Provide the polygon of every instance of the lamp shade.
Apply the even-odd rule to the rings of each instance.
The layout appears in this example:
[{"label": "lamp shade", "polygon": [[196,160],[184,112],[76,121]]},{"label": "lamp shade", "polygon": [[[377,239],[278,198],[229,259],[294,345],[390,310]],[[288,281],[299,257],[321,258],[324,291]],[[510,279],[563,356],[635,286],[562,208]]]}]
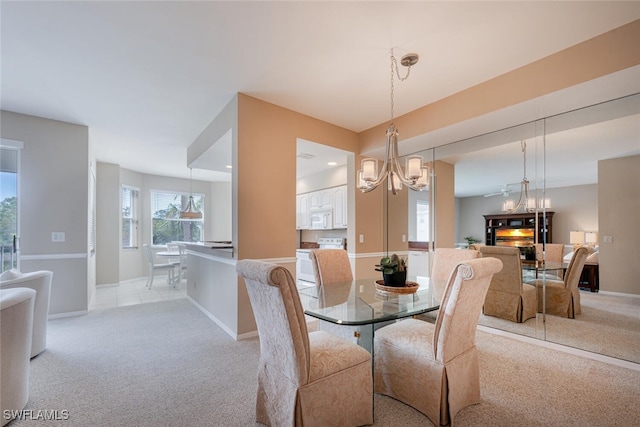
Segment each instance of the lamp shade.
[{"label": "lamp shade", "polygon": [[598,237],[596,232],[585,232],[585,242],[588,244],[596,244],[598,240]]},{"label": "lamp shade", "polygon": [[585,232],[581,231],[571,231],[570,234],[570,243],[576,245],[580,245],[585,243]]}]

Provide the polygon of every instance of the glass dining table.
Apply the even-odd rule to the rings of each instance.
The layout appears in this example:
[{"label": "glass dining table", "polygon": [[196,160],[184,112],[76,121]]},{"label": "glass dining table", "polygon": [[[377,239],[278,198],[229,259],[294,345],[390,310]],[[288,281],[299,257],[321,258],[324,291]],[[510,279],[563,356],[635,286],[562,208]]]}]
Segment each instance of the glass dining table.
[{"label": "glass dining table", "polygon": [[439,301],[435,300],[428,278],[418,277],[413,280],[420,285],[415,293],[399,293],[382,291],[377,288],[375,279],[361,279],[348,282],[334,283],[329,286],[320,287],[312,286],[297,288],[306,314],[312,317],[340,325],[358,325],[358,344],[372,353],[375,328],[395,320],[421,314],[439,309]]},{"label": "glass dining table", "polygon": [[525,261],[523,260],[521,264],[523,273],[526,277],[527,274],[533,275],[535,279],[539,278],[539,273],[549,273],[554,274],[560,276],[559,273],[565,271],[569,263],[560,262],[542,261],[538,260],[534,261]]}]

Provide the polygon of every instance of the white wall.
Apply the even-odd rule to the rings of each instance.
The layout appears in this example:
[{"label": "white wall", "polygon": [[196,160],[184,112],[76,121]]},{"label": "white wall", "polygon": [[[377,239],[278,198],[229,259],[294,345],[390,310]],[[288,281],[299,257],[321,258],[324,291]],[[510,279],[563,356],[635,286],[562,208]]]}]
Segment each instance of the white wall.
[{"label": "white wall", "polygon": [[[88,278],[92,271],[93,261],[89,263],[88,240],[89,170],[92,157],[90,152],[88,130],[86,126],[78,125],[10,112],[2,111],[0,115],[0,137],[24,142],[24,147],[21,153],[20,236],[21,260],[20,269],[24,271],[53,270],[53,278],[49,314],[86,312],[90,293]],[[51,242],[51,232],[65,232],[65,242]]]},{"label": "white wall", "polygon": [[232,241],[232,194],[230,182],[211,182],[211,197],[206,210],[211,226],[205,229],[205,240],[222,241]]},{"label": "white wall", "polygon": [[[102,273],[98,276],[98,284],[110,284],[147,276],[147,268],[142,249],[143,243],[151,244],[152,234],[150,196],[152,190],[162,190],[188,193],[191,188],[194,194],[204,194],[204,238],[208,240],[214,227],[210,211],[217,211],[217,199],[222,193],[223,203],[230,203],[224,199],[225,187],[230,187],[229,182],[217,187],[208,182],[153,175],[144,174],[128,170],[115,165],[100,163],[98,180],[101,184],[97,200],[100,207],[98,227],[98,235],[102,238],[97,256],[98,271]],[[122,185],[128,185],[140,189],[139,210],[139,247],[135,249],[121,249],[121,238],[120,199]],[[218,190],[216,194],[212,193],[214,188]]]},{"label": "white wall", "polygon": [[113,284],[118,283],[120,274],[120,234],[112,231],[119,230],[120,220],[120,214],[119,203],[112,202],[120,198],[119,184],[120,180],[120,169],[118,165],[106,163],[97,163],[97,192],[98,196],[97,201],[97,245],[96,252],[98,260],[96,267],[96,280],[98,284]]},{"label": "white wall", "polygon": [[347,165],[332,168],[322,172],[304,177],[301,178],[296,181],[296,194],[300,194],[323,189],[347,184]]}]

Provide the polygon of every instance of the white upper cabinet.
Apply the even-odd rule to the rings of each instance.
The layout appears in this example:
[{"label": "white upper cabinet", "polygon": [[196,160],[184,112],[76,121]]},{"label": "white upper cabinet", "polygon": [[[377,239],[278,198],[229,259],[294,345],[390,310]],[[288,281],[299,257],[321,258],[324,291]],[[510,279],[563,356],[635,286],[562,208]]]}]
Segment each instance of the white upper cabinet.
[{"label": "white upper cabinet", "polygon": [[338,229],[343,228],[347,228],[347,186],[345,185],[332,189],[333,203],[333,228]]},{"label": "white upper cabinet", "polygon": [[305,193],[296,196],[296,229],[310,229],[309,206],[309,194]]},{"label": "white upper cabinet", "polygon": [[326,190],[322,190],[309,193],[310,201],[310,209],[332,209],[332,192],[331,188]]}]

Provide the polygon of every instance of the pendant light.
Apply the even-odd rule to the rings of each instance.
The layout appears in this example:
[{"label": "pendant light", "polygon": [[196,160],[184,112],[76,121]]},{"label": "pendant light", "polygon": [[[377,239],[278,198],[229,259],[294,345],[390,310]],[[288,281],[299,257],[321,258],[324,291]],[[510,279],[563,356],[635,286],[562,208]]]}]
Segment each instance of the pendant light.
[{"label": "pendant light", "polygon": [[386,148],[386,155],[383,162],[382,168],[378,171],[378,160],[373,158],[366,158],[361,161],[361,168],[357,173],[357,188],[364,192],[371,191],[380,185],[384,180],[388,180],[388,188],[394,195],[401,189],[403,184],[412,190],[421,191],[429,187],[429,166],[424,164],[422,156],[414,155],[406,158],[404,171],[401,165],[398,150],[398,131],[394,123],[394,82],[396,75],[401,82],[409,78],[410,68],[418,62],[419,56],[413,52],[402,57],[400,63],[407,68],[406,76],[401,77],[399,71],[397,62],[392,49],[391,54],[391,89],[390,93],[391,107],[391,122],[386,132],[387,141]]},{"label": "pendant light", "polygon": [[192,192],[192,168],[190,168],[190,192],[187,205],[180,213],[179,217],[182,219],[201,219],[203,215],[201,211],[199,211],[195,204]]}]

